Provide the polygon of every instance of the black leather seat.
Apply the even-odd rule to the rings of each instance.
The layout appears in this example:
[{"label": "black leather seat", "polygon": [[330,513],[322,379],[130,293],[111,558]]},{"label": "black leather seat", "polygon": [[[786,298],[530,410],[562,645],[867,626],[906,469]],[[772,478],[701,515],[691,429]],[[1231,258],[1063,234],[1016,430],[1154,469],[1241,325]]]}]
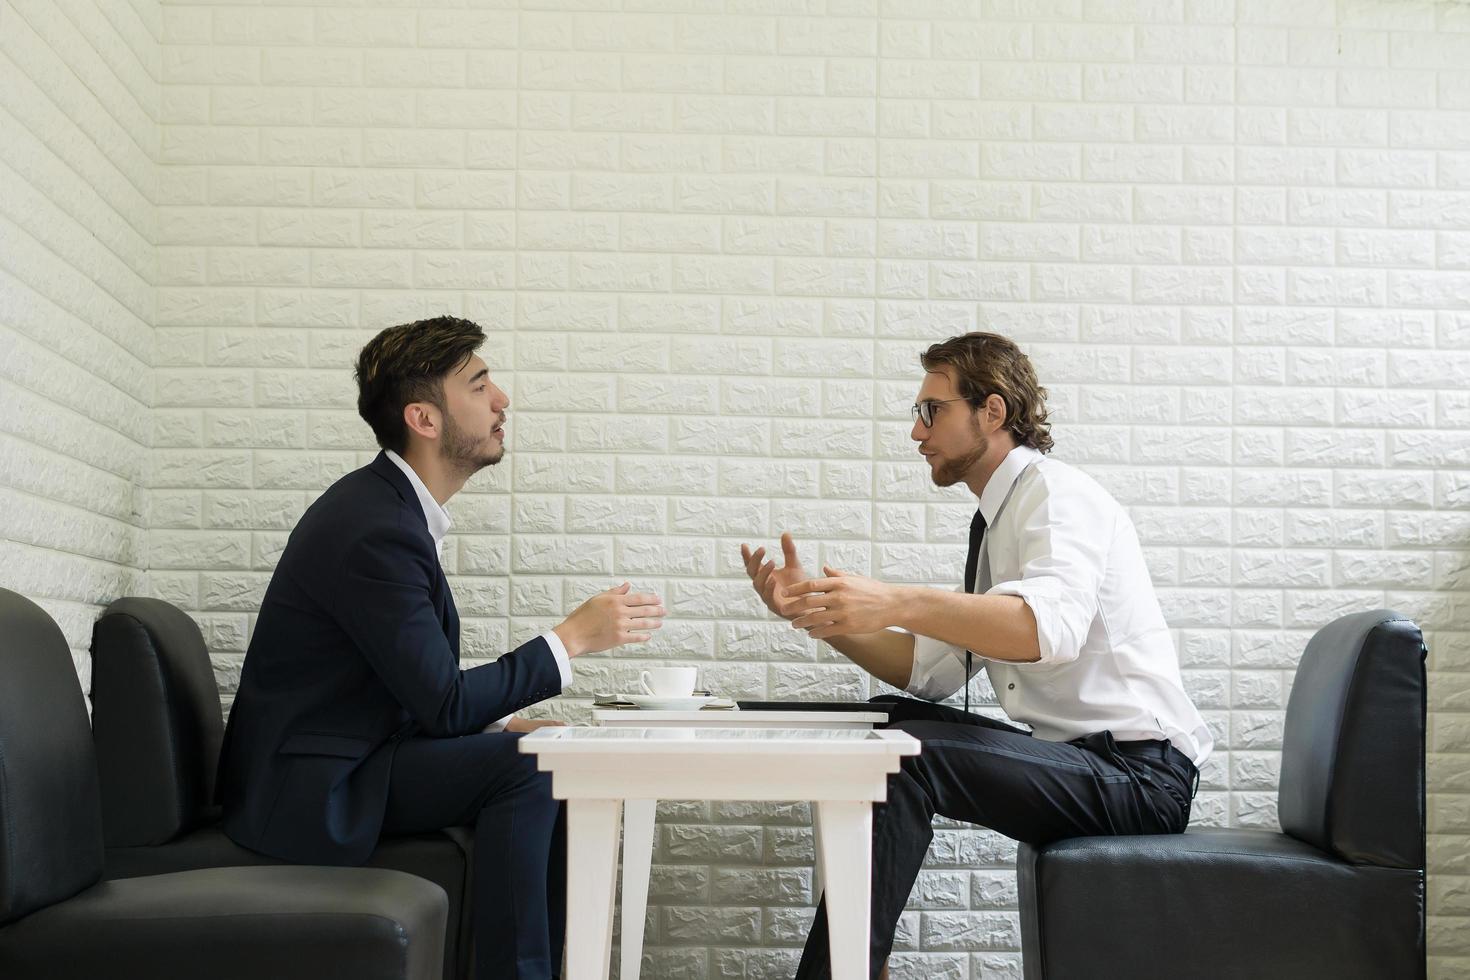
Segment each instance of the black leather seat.
[{"label": "black leather seat", "polygon": [[1299,665],[1286,712],[1278,800],[1281,833],[1258,830],[1191,830],[1181,835],[1077,838],[1039,847],[1021,846],[1018,856],[1024,975],[1029,980],[1196,978],[1377,980],[1425,977],[1425,798],[1426,650],[1418,626],[1389,610],[1342,616],[1312,637]]},{"label": "black leather seat", "polygon": [[[113,601],[93,628],[93,728],[99,767],[106,848],[105,877],[112,879],[234,865],[273,865],[281,862],[236,845],[220,828],[218,808],[212,804],[223,725],[218,688],[202,633],[187,614],[163,600],[130,597]],[[469,828],[450,828],[442,832],[384,840],[372,855],[367,866],[412,873],[440,885],[449,902],[443,980],[471,976],[470,875],[473,834]]]},{"label": "black leather seat", "polygon": [[442,889],[419,877],[383,869],[274,867],[224,868],[110,881],[102,880],[103,836],[96,760],[83,697],[65,637],[44,610],[18,594],[0,588],[0,975],[10,980],[64,977],[106,977],[112,980],[182,980],[206,974],[218,980],[256,980],[261,977],[318,980],[325,977],[436,980],[441,974],[447,901]]}]

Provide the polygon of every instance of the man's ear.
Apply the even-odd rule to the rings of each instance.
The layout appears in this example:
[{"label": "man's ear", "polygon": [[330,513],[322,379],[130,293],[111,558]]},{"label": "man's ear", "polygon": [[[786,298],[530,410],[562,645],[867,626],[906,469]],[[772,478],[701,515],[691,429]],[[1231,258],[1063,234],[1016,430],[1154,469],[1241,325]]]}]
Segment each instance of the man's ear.
[{"label": "man's ear", "polygon": [[1006,405],[1003,398],[999,394],[991,393],[986,399],[981,409],[983,421],[987,430],[998,431],[1006,427],[1007,417]]},{"label": "man's ear", "polygon": [[410,402],[404,406],[403,415],[406,428],[411,432],[431,441],[438,439],[441,428],[441,420],[438,408],[430,402]]}]

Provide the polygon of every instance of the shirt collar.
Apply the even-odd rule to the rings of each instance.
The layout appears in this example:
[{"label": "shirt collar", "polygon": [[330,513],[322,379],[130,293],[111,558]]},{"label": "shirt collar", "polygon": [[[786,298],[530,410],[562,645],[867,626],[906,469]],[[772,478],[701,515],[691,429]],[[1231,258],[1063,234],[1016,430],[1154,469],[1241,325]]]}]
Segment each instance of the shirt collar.
[{"label": "shirt collar", "polygon": [[385,456],[397,466],[405,475],[416,493],[425,518],[428,530],[435,543],[436,551],[442,551],[442,543],[451,526],[451,519],[448,513],[434,498],[415,470],[393,450],[385,450]]},{"label": "shirt collar", "polygon": [[988,480],[979,498],[979,507],[988,527],[993,523],[1012,486],[1026,467],[1043,456],[1037,449],[1022,445],[1012,449]]}]

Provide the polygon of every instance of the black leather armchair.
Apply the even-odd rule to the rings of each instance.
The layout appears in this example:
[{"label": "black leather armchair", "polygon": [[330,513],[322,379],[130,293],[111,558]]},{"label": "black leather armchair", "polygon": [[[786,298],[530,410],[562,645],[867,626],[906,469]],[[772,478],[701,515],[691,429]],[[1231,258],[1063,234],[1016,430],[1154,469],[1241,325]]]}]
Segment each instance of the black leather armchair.
[{"label": "black leather armchair", "polygon": [[1018,859],[1024,974],[1027,980],[1189,979],[1378,980],[1425,977],[1425,646],[1418,626],[1394,612],[1380,610],[1341,617],[1314,634],[1300,662],[1286,712],[1278,800],[1281,833],[1258,830],[1191,830],[1181,835],[1078,838],[1019,850]]},{"label": "black leather armchair", "polygon": [[[222,866],[273,865],[280,862],[234,844],[221,829],[219,809],[212,802],[223,724],[219,694],[205,642],[195,622],[180,609],[162,600],[130,597],[114,601],[95,625],[93,640],[93,729],[99,768],[106,849],[105,877],[113,879]],[[470,828],[450,828],[441,832],[384,840],[368,860],[368,866],[412,873],[440,885],[449,899],[443,977],[447,980],[471,976],[470,874],[473,839]]]},{"label": "black leather armchair", "polygon": [[372,978],[376,980],[436,980],[440,976],[447,902],[443,890],[419,877],[381,869],[272,867],[226,868],[101,881],[104,856],[97,767],[82,694],[65,637],[39,605],[0,588],[0,975],[10,980],[67,977],[106,977],[112,980],[182,980],[206,974],[217,980]]}]

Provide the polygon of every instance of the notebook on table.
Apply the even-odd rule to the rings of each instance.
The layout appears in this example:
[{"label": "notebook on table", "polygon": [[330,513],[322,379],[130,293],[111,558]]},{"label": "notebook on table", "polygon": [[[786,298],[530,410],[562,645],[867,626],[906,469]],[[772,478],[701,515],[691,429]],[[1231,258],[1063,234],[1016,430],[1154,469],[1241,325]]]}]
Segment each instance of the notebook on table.
[{"label": "notebook on table", "polygon": [[873,703],[865,701],[813,701],[791,700],[747,700],[739,699],[736,703],[741,710],[752,711],[800,711],[823,712],[873,712],[886,713],[886,706],[881,703]]}]

